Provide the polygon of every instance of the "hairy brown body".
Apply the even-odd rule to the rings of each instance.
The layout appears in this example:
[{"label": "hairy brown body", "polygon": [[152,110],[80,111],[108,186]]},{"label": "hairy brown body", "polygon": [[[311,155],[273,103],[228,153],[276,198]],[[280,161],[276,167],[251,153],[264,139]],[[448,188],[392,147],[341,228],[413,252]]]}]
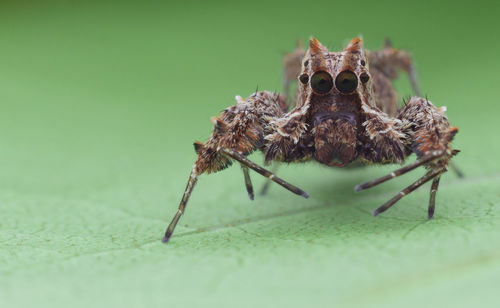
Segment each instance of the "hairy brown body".
[{"label": "hairy brown body", "polygon": [[[235,105],[224,110],[220,116],[213,118],[214,128],[212,135],[206,143],[196,142],[195,149],[198,155],[178,210],[166,232],[164,242],[168,241],[184,210],[199,175],[219,171],[231,165],[233,161],[239,162],[243,171],[248,194],[253,200],[253,190],[249,173],[251,169],[296,194],[307,197],[307,193],[246,158],[252,151],[259,150],[265,154],[265,162],[300,162],[312,160],[331,167],[343,167],[355,162],[365,164],[403,163],[410,154],[416,153],[418,160],[383,177],[357,186],[356,191],[372,187],[423,165],[429,170],[426,174],[376,210],[373,215],[383,212],[404,196],[428,181],[433,180],[428,212],[429,218],[433,217],[436,193],[441,174],[447,171],[450,158],[458,152],[451,147],[451,142],[458,130],[450,125],[444,113],[446,108],[437,108],[426,99],[414,95],[400,110],[397,104],[397,95],[391,83],[400,70],[409,75],[415,93],[419,95],[415,71],[408,53],[394,49],[388,43],[380,51],[364,51],[361,39],[355,38],[341,52],[331,52],[313,37],[306,52],[300,47],[284,58],[285,96],[265,91],[255,93],[246,99],[237,96]],[[290,110],[285,101],[292,79],[298,79],[295,105]]]}]

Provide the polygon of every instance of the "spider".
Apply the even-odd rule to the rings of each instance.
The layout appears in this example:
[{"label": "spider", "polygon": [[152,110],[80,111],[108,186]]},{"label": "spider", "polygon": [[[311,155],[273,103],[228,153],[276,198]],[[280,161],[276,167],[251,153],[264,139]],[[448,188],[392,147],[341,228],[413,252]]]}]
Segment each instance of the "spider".
[{"label": "spider", "polygon": [[[224,110],[220,116],[212,118],[214,125],[213,133],[206,143],[195,141],[194,147],[198,157],[193,167],[177,212],[166,231],[163,242],[168,242],[185,208],[199,176],[220,171],[237,161],[241,166],[248,195],[253,200],[254,194],[249,173],[251,169],[295,194],[308,198],[307,193],[247,158],[252,151],[259,150],[264,154],[266,166],[272,162],[301,162],[313,160],[330,167],[343,167],[353,164],[403,164],[406,158],[415,152],[417,160],[387,175],[354,187],[356,191],[367,189],[422,166],[428,170],[425,174],[374,211],[375,216],[387,210],[399,200],[425,183],[432,180],[428,210],[428,219],[434,217],[435,199],[441,175],[448,170],[450,159],[460,151],[451,148],[451,142],[459,129],[451,126],[445,114],[446,107],[437,108],[425,98],[420,97],[414,65],[408,52],[395,49],[387,40],[382,50],[374,51],[364,50],[361,38],[354,38],[341,52],[331,52],[315,38],[311,38],[306,53],[299,43],[295,51],[284,56],[284,95],[265,91],[257,91],[245,99],[236,95],[236,104]],[[416,96],[410,98],[402,108],[398,108],[397,95],[390,82],[398,76],[399,70],[407,73]],[[291,83],[297,79],[297,91],[293,108],[289,110],[286,98]]]}]

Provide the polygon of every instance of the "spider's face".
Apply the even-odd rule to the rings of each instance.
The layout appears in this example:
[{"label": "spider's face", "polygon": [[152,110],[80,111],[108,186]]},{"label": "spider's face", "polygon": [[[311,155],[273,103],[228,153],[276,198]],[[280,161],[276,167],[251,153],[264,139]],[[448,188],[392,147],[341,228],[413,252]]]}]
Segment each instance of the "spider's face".
[{"label": "spider's face", "polygon": [[357,38],[353,39],[347,47],[342,52],[331,52],[318,41],[314,37],[310,41],[310,46],[302,64],[302,74],[298,77],[299,81],[302,85],[302,92],[306,92],[321,96],[332,94],[349,95],[357,93],[357,89],[365,84],[369,81],[370,77],[365,56],[363,50],[361,40]]}]

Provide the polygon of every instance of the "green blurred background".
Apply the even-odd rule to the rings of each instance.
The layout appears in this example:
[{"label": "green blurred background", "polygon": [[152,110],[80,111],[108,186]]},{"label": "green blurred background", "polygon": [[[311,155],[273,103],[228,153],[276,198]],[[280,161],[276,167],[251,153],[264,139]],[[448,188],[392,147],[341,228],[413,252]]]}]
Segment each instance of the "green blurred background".
[{"label": "green blurred background", "polygon": [[[491,1],[474,1],[464,5],[459,1],[282,1],[201,1],[86,1],[82,3],[62,1],[2,1],[0,11],[0,307],[104,307],[239,306],[423,306],[497,306],[500,271],[500,178],[498,122],[499,5]],[[312,194],[310,200],[301,199],[274,185],[266,197],[249,202],[239,167],[201,178],[170,245],[161,245],[162,232],[176,210],[195,156],[191,142],[208,138],[212,128],[209,118],[234,102],[234,95],[247,96],[258,89],[281,90],[281,53],[293,49],[298,38],[306,40],[311,34],[335,51],[343,47],[352,36],[363,35],[367,49],[378,49],[387,35],[396,47],[412,51],[418,69],[421,88],[437,106],[447,105],[450,121],[461,129],[453,144],[463,152],[455,159],[467,176],[460,180],[451,172],[442,178],[435,220],[426,221],[428,186],[419,190],[376,219],[370,212],[422,173],[422,169],[369,191],[355,194],[354,185],[386,173],[394,167],[342,170],[328,169],[313,163],[283,168],[279,174]],[[396,83],[404,96],[412,94],[404,77]],[[252,173],[256,188],[264,181]],[[251,158],[261,163],[259,154]]]}]

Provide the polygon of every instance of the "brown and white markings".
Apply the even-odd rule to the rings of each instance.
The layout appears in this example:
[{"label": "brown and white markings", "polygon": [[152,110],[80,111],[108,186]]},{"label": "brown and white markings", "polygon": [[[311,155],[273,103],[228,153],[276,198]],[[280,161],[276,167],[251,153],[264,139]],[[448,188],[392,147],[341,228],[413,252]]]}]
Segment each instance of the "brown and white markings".
[{"label": "brown and white markings", "polygon": [[[388,43],[379,51],[368,51],[363,48],[361,39],[355,38],[341,52],[331,52],[313,37],[306,52],[299,46],[295,51],[284,58],[284,95],[263,91],[254,93],[246,99],[237,96],[235,105],[224,110],[220,116],[213,118],[214,130],[207,143],[195,142],[194,146],[198,157],[194,165],[178,210],[166,231],[163,242],[168,242],[185,208],[200,174],[217,172],[226,168],[236,161],[241,165],[244,175],[244,182],[250,198],[255,197],[249,173],[251,169],[295,194],[308,198],[307,193],[277,176],[272,172],[249,160],[247,156],[257,149],[264,154],[266,164],[273,162],[300,162],[314,160],[327,166],[342,167],[352,164],[402,164],[409,155],[416,153],[416,161],[381,178],[356,186],[356,192],[372,187],[422,166],[429,171],[374,211],[374,216],[386,210],[399,200],[425,183],[432,180],[428,212],[428,217],[432,218],[435,207],[435,199],[441,175],[448,170],[450,159],[459,152],[451,147],[451,142],[458,130],[450,125],[445,115],[446,107],[437,108],[427,99],[416,96],[409,99],[402,108],[398,108],[397,96],[391,82],[401,70],[407,73],[415,93],[420,96],[414,67],[409,53],[392,48]],[[298,79],[294,107],[289,111],[286,98],[291,79]]]}]

